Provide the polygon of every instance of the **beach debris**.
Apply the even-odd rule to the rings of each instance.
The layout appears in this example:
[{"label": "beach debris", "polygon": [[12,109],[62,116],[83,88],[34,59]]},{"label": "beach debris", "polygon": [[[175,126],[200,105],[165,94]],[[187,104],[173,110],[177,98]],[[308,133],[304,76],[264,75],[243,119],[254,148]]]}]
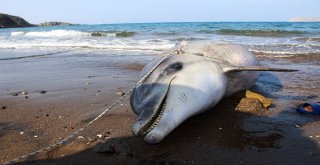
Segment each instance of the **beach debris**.
[{"label": "beach debris", "polygon": [[97,140],[97,138],[93,138],[89,137],[86,139],[88,140],[87,144],[88,146],[91,142],[92,143]]},{"label": "beach debris", "polygon": [[99,139],[103,137],[103,135],[99,134],[97,134],[97,138],[99,138]]},{"label": "beach debris", "polygon": [[7,107],[6,106],[2,106],[1,109],[6,109]]},{"label": "beach debris", "polygon": [[37,138],[39,136],[35,135],[34,134],[34,138]]},{"label": "beach debris", "polygon": [[263,107],[263,106],[259,100],[254,98],[242,98],[240,102],[236,108],[235,109],[235,110],[243,112],[253,112],[266,110]]},{"label": "beach debris", "polygon": [[125,93],[121,91],[117,91],[116,94],[119,96],[123,96],[124,94]]},{"label": "beach debris", "polygon": [[258,99],[261,103],[263,106],[263,108],[267,109],[267,108],[271,106],[271,104],[272,104],[270,100],[261,95],[257,93],[255,93],[249,90],[246,90],[245,97],[246,95],[246,98]]},{"label": "beach debris", "polygon": [[20,135],[23,135],[24,133],[25,132],[20,132]]},{"label": "beach debris", "polygon": [[83,136],[79,136],[76,138],[80,139],[84,139],[84,137]]},{"label": "beach debris", "polygon": [[300,125],[296,123],[295,126],[296,128],[300,128],[301,126]]}]

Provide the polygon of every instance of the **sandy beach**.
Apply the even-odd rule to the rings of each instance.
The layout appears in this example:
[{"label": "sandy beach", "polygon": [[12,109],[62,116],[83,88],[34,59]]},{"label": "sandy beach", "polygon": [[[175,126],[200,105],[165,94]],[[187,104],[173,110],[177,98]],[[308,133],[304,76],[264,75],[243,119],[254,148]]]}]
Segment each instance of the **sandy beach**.
[{"label": "sandy beach", "polygon": [[[274,58],[260,54],[256,54],[262,65],[277,67],[292,68],[299,69],[299,72],[289,73],[263,73],[253,90],[271,99],[273,103],[272,107],[264,111],[239,112],[234,110],[242,97],[241,94],[225,99],[217,106],[211,110],[190,119],[179,127],[162,142],[156,145],[149,145],[144,142],[142,137],[133,136],[131,128],[136,117],[131,110],[128,97],[123,102],[66,144],[48,152],[43,152],[16,164],[166,164],[318,164],[320,160],[320,118],[316,116],[300,115],[295,112],[295,107],[304,102],[319,101],[320,85],[320,54]],[[120,97],[121,93],[130,89],[138,79],[142,67],[151,60],[152,56],[108,56],[96,58],[92,58],[95,54],[86,55],[86,51],[91,50],[72,51],[45,56],[19,59],[7,61],[0,60],[1,79],[0,86],[0,162],[4,162],[48,146],[68,136],[83,126],[98,115]]]}]

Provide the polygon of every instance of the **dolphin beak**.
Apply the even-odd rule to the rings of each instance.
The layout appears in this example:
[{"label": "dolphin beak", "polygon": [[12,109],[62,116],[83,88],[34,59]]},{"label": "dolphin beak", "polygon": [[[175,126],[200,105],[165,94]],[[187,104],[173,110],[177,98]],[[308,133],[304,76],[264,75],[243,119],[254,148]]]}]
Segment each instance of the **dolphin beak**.
[{"label": "dolphin beak", "polygon": [[[134,125],[133,126],[133,131],[135,135],[141,135],[143,136],[150,132],[153,128],[155,128],[160,121],[161,118],[164,112],[165,111],[168,93],[172,82],[175,78],[174,76],[170,81],[168,86],[163,96],[160,98],[161,100],[154,110],[153,114],[146,120],[142,117],[144,116],[143,111],[150,111],[150,109],[142,110],[138,119]],[[144,113],[148,113],[150,112],[146,112]]]}]

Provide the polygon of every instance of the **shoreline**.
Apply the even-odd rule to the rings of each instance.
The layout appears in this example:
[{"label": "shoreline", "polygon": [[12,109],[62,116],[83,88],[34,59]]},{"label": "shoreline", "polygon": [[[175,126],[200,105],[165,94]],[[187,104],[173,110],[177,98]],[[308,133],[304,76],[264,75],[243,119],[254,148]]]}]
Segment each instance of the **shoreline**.
[{"label": "shoreline", "polygon": [[[127,97],[122,105],[109,112],[94,124],[65,145],[47,153],[42,153],[18,164],[89,164],[93,161],[97,164],[200,164],[208,163],[213,164],[286,164],[317,164],[320,160],[320,146],[319,117],[309,116],[302,116],[294,112],[294,107],[305,101],[315,101],[320,98],[311,96],[319,94],[319,69],[320,59],[295,59],[279,58],[273,59],[258,56],[262,65],[289,67],[297,67],[301,70],[297,73],[264,73],[257,83],[257,90],[271,99],[275,105],[265,112],[248,114],[241,112],[233,111],[239,100],[237,97],[226,98],[212,110],[190,119],[184,123],[161,143],[157,145],[146,145],[142,137],[133,136],[131,128],[136,116],[132,112]],[[61,59],[52,57],[52,61],[39,59],[25,62],[13,61],[13,67],[1,77],[9,81],[2,84],[0,99],[0,105],[7,107],[0,110],[0,146],[0,161],[3,162],[45,147],[74,132],[100,113],[118,98],[117,92],[127,90],[134,85],[138,78],[141,68],[149,60],[141,61],[135,57],[125,60],[121,57],[112,56],[95,59],[81,59],[78,54],[73,57]],[[111,145],[116,146],[113,151],[102,153],[93,152],[101,145],[107,148]],[[96,138],[98,134],[102,135],[102,139]],[[29,94],[22,95],[22,90]],[[301,81],[310,78],[308,82]],[[284,85],[280,88],[277,83]],[[272,86],[264,85],[268,82]],[[19,96],[12,96],[15,92]]]}]

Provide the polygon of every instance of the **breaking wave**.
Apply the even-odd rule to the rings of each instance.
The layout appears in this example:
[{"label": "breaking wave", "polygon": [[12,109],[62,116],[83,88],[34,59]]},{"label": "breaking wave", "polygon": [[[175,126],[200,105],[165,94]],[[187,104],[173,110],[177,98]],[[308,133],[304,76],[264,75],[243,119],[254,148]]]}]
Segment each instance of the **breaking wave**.
[{"label": "breaking wave", "polygon": [[220,30],[202,30],[198,32],[203,33],[210,33],[222,35],[227,35],[244,36],[248,36],[265,37],[284,37],[300,35],[306,34],[305,32],[301,31],[296,31],[278,30],[245,30],[227,29],[222,29]]},{"label": "breaking wave", "polygon": [[73,30],[52,30],[50,31],[37,31],[25,32],[21,31],[15,32],[11,32],[10,36],[14,36],[37,37],[44,37],[48,38],[53,37],[58,37],[63,38],[63,37],[67,38],[82,37],[91,37],[89,36],[96,37],[129,37],[134,36],[135,32],[125,31],[99,31],[89,32]]},{"label": "breaking wave", "polygon": [[298,41],[311,42],[320,42],[320,38],[316,37],[300,37],[292,39]]}]

